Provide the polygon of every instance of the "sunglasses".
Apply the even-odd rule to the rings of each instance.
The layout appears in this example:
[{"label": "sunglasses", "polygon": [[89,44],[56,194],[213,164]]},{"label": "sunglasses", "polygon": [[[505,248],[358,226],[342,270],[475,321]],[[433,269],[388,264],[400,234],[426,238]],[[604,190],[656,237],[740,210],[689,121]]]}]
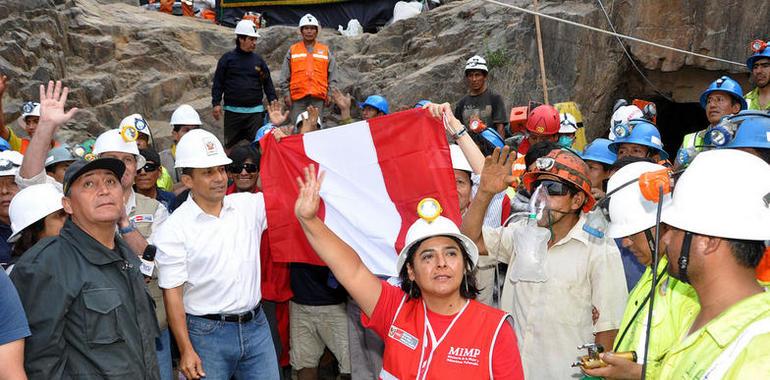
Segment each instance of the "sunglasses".
[{"label": "sunglasses", "polygon": [[139,173],[143,170],[147,173],[155,172],[160,166],[159,164],[151,163],[146,163],[143,167],[138,169],[137,172],[138,173]]},{"label": "sunglasses", "polygon": [[549,180],[538,180],[533,183],[532,190],[536,189],[541,186],[546,190],[548,196],[561,196],[573,193],[574,191],[573,187],[565,183],[553,180]]},{"label": "sunglasses", "polygon": [[248,163],[244,163],[240,165],[233,164],[229,166],[228,170],[232,173],[241,173],[244,169],[247,173],[251,174],[255,173],[259,170],[256,164]]}]

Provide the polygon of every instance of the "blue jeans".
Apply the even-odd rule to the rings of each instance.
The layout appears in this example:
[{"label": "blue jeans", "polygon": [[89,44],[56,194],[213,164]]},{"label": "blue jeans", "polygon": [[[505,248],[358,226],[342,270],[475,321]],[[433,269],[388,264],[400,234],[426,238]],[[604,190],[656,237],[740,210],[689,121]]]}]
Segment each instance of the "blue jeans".
[{"label": "blue jeans", "polygon": [[159,337],[156,340],[156,351],[158,363],[160,371],[160,380],[172,380],[173,378],[172,361],[170,343],[170,334],[169,329],[166,329],[161,332]]},{"label": "blue jeans", "polygon": [[277,360],[269,326],[263,311],[261,307],[253,320],[243,323],[218,321],[187,315],[187,326],[192,345],[202,362],[203,370],[206,374],[206,379],[222,380],[237,379],[257,379],[276,380],[280,379]]}]

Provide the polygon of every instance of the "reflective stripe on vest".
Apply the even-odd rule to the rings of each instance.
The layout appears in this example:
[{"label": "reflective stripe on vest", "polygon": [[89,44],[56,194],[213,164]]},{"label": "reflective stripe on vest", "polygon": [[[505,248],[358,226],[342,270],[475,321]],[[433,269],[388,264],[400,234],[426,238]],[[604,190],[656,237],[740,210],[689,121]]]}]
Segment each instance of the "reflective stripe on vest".
[{"label": "reflective stripe on vest", "polygon": [[751,323],[715,360],[710,368],[706,372],[701,380],[717,380],[722,379],[727,372],[731,367],[737,357],[750,342],[755,337],[766,333],[770,333],[770,318],[767,318]]},{"label": "reflective stripe on vest", "polygon": [[293,100],[298,100],[308,96],[319,99],[327,99],[328,87],[329,51],[326,45],[316,42],[311,53],[306,49],[304,42],[298,42],[290,47],[290,81],[289,85],[291,98]]}]

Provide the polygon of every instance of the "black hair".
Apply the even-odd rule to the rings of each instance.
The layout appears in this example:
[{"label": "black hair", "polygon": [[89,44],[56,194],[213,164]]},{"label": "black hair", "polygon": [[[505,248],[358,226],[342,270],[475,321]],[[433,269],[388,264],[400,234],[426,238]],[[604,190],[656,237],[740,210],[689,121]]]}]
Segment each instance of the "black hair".
[{"label": "black hair", "polygon": [[653,159],[649,157],[645,157],[625,156],[625,157],[617,159],[610,168],[610,170],[618,170],[627,165],[637,162],[642,162],[657,163]]},{"label": "black hair", "polygon": [[232,149],[229,158],[233,161],[233,165],[242,165],[246,160],[251,159],[254,163],[259,168],[260,164],[260,160],[261,156],[257,150],[250,145],[238,145]]},{"label": "black hair", "polygon": [[765,161],[766,163],[770,164],[770,149],[764,148],[753,148],[755,152],[756,152],[758,157]]},{"label": "black hair", "polygon": [[185,167],[186,168],[182,168],[182,175],[192,176],[193,170],[193,168],[189,168]]},{"label": "black hair", "polygon": [[[472,262],[468,253],[464,245],[460,239],[453,236],[445,236],[450,238],[457,243],[461,251],[464,263],[464,274],[460,286],[460,295],[466,299],[475,299],[480,292],[477,286],[475,272],[472,267]],[[412,299],[416,299],[421,297],[421,292],[418,285],[413,281],[409,279],[408,270],[407,265],[413,265],[415,254],[422,241],[411,246],[407,253],[407,257],[404,265],[399,274],[401,282],[401,289]]]},{"label": "black hair", "polygon": [[38,242],[39,238],[39,234],[43,232],[45,228],[45,218],[41,218],[31,225],[22,230],[17,241],[13,244],[13,248],[11,254],[12,257],[19,257]]},{"label": "black hair", "polygon": [[734,239],[725,239],[729,244],[733,255],[740,265],[749,268],[756,268],[764,255],[765,245],[763,241],[744,240]]},{"label": "black hair", "polygon": [[525,163],[527,170],[537,159],[548,155],[553,150],[561,149],[561,147],[558,143],[551,141],[541,141],[531,146],[525,156]]}]

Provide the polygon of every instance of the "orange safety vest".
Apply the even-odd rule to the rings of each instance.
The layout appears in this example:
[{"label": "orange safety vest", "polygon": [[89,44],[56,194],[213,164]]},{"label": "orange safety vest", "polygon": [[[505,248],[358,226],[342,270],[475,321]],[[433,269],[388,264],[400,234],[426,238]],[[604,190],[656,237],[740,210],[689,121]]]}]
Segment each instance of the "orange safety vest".
[{"label": "orange safety vest", "polygon": [[308,52],[303,42],[301,41],[291,46],[290,51],[290,66],[291,70],[290,85],[291,100],[298,100],[308,96],[320,99],[326,99],[328,92],[328,73],[330,54],[328,46],[318,42],[315,43],[312,54]]},{"label": "orange safety vest", "polygon": [[492,379],[492,347],[509,314],[472,300],[457,314],[442,336],[435,336],[426,315],[427,309],[422,299],[408,299],[405,294],[397,311],[384,342],[383,367],[379,377],[383,380],[404,379]]}]

